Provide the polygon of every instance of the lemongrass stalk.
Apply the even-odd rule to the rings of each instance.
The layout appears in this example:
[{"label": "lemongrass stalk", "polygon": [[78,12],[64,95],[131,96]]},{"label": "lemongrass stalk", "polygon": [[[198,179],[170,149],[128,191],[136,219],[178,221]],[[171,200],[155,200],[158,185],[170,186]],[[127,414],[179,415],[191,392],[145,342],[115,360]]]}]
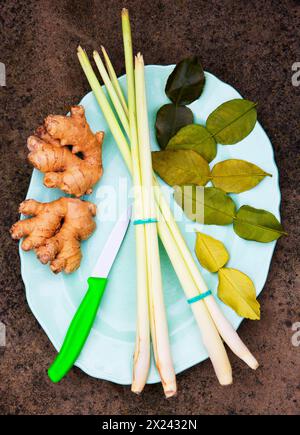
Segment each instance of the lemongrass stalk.
[{"label": "lemongrass stalk", "polygon": [[128,143],[122,131],[113,111],[99,82],[96,76],[90,63],[87,55],[83,49],[79,45],[77,52],[78,58],[83,70],[92,89],[100,107],[105,116],[107,122],[111,132],[115,140],[118,144],[121,153],[130,172],[132,171],[131,153],[129,148]]},{"label": "lemongrass stalk", "polygon": [[[136,243],[137,291],[137,311],[136,334],[135,349],[133,359],[133,376],[131,390],[137,394],[141,393],[146,383],[150,367],[150,338],[149,315],[148,284],[147,258],[145,232],[142,225],[136,225],[135,231]],[[140,212],[136,206],[135,208],[135,214]],[[137,202],[138,198],[134,200]]]},{"label": "lemongrass stalk", "polygon": [[[148,297],[149,291],[148,271],[147,262],[146,237],[144,225],[135,225],[136,251],[137,290],[137,311],[136,334],[135,350],[133,360],[133,376],[131,390],[137,394],[141,393],[146,383],[150,366],[150,339],[149,316],[149,301]],[[141,191],[141,180],[138,155],[137,143],[134,147],[134,140],[131,140],[132,169],[132,173],[134,192],[134,217],[141,217],[144,215]],[[132,125],[132,119],[130,114],[130,138],[134,137],[134,128]]]},{"label": "lemongrass stalk", "polygon": [[[125,59],[128,100],[129,122],[131,151],[135,200],[137,206],[135,209],[135,219],[144,219],[144,209],[143,198],[141,188],[141,173],[139,157],[136,112],[135,89],[132,54],[132,42],[130,36],[130,29],[128,21],[125,19],[124,10],[122,12],[122,24]],[[144,387],[146,380],[146,367],[144,363],[144,356],[141,351],[143,351],[139,344],[142,338],[140,334],[139,324],[144,324],[145,311],[138,311],[137,316],[137,326],[136,345],[134,357],[132,392],[140,393]],[[144,243],[145,256],[144,260],[146,264],[147,276],[147,293],[145,293],[144,288],[137,288],[137,298],[147,299],[148,302],[151,303],[149,295],[150,291],[149,280],[148,253],[147,246],[146,229],[144,225],[136,225],[136,236],[143,232],[143,239],[139,240],[137,238],[137,243]],[[150,328],[151,326],[151,310],[147,307],[147,313],[150,318]],[[139,266],[137,263],[137,270]]]},{"label": "lemongrass stalk", "polygon": [[94,50],[93,55],[94,59],[101,77],[106,87],[108,93],[115,109],[127,135],[129,138],[129,128],[128,115],[126,114],[114,87],[107,73],[106,69],[98,52]]},{"label": "lemongrass stalk", "polygon": [[[221,385],[228,385],[232,383],[232,372],[230,363],[224,346],[217,329],[207,309],[203,299],[195,303],[190,305],[200,330],[203,343],[207,351],[212,363],[218,379]],[[178,247],[174,244],[174,240],[168,228],[167,223],[159,211],[158,212],[158,228],[160,237],[168,254],[168,255],[187,298],[191,298],[198,294],[198,289],[187,268],[186,267],[184,260]]]},{"label": "lemongrass stalk", "polygon": [[[170,347],[168,329],[163,294],[160,261],[158,242],[157,228],[157,224],[149,224],[145,226],[147,246],[148,279],[149,283],[150,313],[152,329],[151,331],[155,358],[157,368],[163,382],[165,393],[167,397],[173,396],[177,392],[176,377],[173,365]],[[156,219],[156,211],[152,179],[152,170],[149,127],[148,124],[148,116],[145,85],[143,56],[139,55],[135,59],[135,79],[136,101],[139,151],[144,211],[145,218]]]},{"label": "lemongrass stalk", "polygon": [[127,104],[121,88],[116,74],[105,48],[102,45],[101,48],[104,58],[111,82],[118,96],[127,117],[129,117],[129,114]]},{"label": "lemongrass stalk", "polygon": [[[207,288],[197,267],[194,259],[182,235],[166,201],[163,195],[161,194],[158,181],[153,173],[153,182],[157,188],[154,190],[156,201],[160,208],[162,214],[166,217],[167,229],[172,235],[174,242],[178,247],[185,261],[186,266],[190,272],[191,267],[193,272],[192,276],[197,284],[198,292],[191,296],[206,292]],[[258,365],[256,360],[241,340],[238,335],[230,323],[225,317],[213,297],[205,298],[205,303],[208,301],[207,307],[222,337],[235,354],[247,363],[251,368],[256,369]],[[116,142],[124,158],[125,153],[124,150],[122,136]],[[97,94],[97,88],[92,88],[96,96]],[[101,108],[103,109],[98,97],[97,99]],[[130,171],[127,159],[125,161]],[[177,267],[174,272],[178,272]]]},{"label": "lemongrass stalk", "polygon": [[[150,327],[156,365],[160,375],[166,397],[170,397],[177,392],[175,373],[172,362],[168,333],[162,294],[162,288],[159,259],[158,255],[157,234],[155,239],[155,225],[145,226],[147,259],[148,281],[148,285],[150,309]],[[130,133],[131,148],[134,174],[135,163],[139,166],[139,172],[142,181],[142,173],[145,165],[141,166],[139,151],[139,140],[146,140],[144,136],[138,136],[137,125],[137,112],[135,92],[135,81],[133,65],[133,57],[131,33],[128,11],[124,8],[122,11],[122,25],[125,60],[127,84]],[[143,203],[143,214],[137,217],[144,219],[151,216],[146,215],[145,207],[148,212],[148,202],[142,193]],[[139,117],[140,122],[145,122],[145,119]],[[151,181],[151,169],[150,171],[150,183]],[[157,247],[155,250],[155,241]]]}]

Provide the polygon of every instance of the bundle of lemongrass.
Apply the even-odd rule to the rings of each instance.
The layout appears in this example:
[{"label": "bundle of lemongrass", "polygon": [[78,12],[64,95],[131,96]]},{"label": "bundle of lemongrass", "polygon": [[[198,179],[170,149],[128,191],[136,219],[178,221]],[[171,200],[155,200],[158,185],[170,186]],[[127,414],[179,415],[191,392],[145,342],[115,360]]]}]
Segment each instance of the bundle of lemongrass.
[{"label": "bundle of lemongrass", "polygon": [[[97,52],[94,52],[94,58],[120,122],[130,141],[131,149],[115,115],[84,50],[78,47],[78,58],[115,140],[133,178],[137,193],[135,199],[135,214],[143,221],[148,218],[152,222],[157,219],[158,232],[188,300],[196,298],[201,294],[207,294],[208,289],[178,227],[167,202],[161,193],[157,179],[152,173],[144,76],[143,56],[137,55],[134,73],[131,34],[128,11],[123,8],[122,15],[122,23],[128,91],[128,106],[118,82],[114,69],[104,48],[102,47],[106,68]],[[150,225],[136,225],[137,253],[137,289],[138,310],[137,319],[137,333],[132,390],[138,393],[142,390],[146,381],[150,363],[150,343],[149,320],[156,363],[167,397],[176,393],[176,382],[170,354],[162,291],[156,231],[156,224]],[[190,305],[200,330],[203,342],[214,367],[219,382],[225,386],[232,382],[231,366],[222,339],[224,340],[234,353],[255,370],[258,366],[257,362],[223,314],[212,294]],[[148,315],[148,300],[150,306]]]},{"label": "bundle of lemongrass", "polygon": [[[133,64],[133,57],[130,24],[127,13],[122,15],[122,21],[128,96],[129,126],[129,133],[131,145],[133,179],[135,191],[135,213],[137,254],[139,249],[146,249],[145,259],[137,259],[137,294],[138,304],[136,345],[134,359],[132,390],[138,393],[142,391],[147,379],[149,367],[149,334],[148,311],[150,319],[150,327],[154,356],[157,368],[160,374],[166,397],[170,397],[176,393],[176,381],[169,343],[167,324],[163,298],[161,273],[159,256],[155,206],[152,179],[152,172],[151,155],[145,90],[143,58],[139,55],[135,58],[135,71]],[[146,280],[139,282],[139,262],[146,262]],[[144,270],[144,263],[141,268]]]}]

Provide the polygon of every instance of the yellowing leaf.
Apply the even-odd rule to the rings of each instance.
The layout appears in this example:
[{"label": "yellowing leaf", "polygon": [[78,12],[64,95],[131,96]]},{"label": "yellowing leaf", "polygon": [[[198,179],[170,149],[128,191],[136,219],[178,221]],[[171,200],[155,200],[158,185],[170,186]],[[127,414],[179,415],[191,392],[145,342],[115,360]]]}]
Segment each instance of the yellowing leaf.
[{"label": "yellowing leaf", "polygon": [[229,259],[229,255],[223,243],[216,239],[208,235],[198,232],[197,233],[195,248],[195,252],[198,259],[201,265],[205,268],[211,272],[217,272],[221,268],[227,263]]},{"label": "yellowing leaf", "polygon": [[212,182],[214,186],[223,190],[229,193],[240,193],[251,189],[263,180],[265,176],[271,176],[271,174],[267,173],[257,166],[244,160],[234,159],[227,159],[229,160],[222,161],[216,164],[211,171]]},{"label": "yellowing leaf", "polygon": [[218,273],[219,277],[218,296],[224,303],[232,308],[239,316],[255,320],[260,320],[260,305],[256,299],[256,293],[254,285],[251,279],[245,274],[238,270],[230,268],[221,268]]},{"label": "yellowing leaf", "polygon": [[191,150],[181,150],[173,151],[163,150],[165,151],[152,152],[152,162],[154,171],[167,183],[172,186],[178,185],[193,184],[201,186],[206,184],[208,182],[210,171],[207,161],[196,152]]}]

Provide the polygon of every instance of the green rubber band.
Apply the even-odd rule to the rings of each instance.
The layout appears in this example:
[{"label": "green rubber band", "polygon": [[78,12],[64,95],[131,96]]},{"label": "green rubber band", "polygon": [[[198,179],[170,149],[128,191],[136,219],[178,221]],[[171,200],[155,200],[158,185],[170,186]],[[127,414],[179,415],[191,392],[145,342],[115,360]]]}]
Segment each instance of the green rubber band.
[{"label": "green rubber band", "polygon": [[148,218],[146,219],[138,219],[133,221],[133,225],[139,225],[144,224],[155,223],[159,221],[155,218]]},{"label": "green rubber band", "polygon": [[208,296],[212,295],[212,293],[209,289],[207,292],[200,294],[194,297],[187,300],[188,304],[191,304],[201,300],[207,297]]}]

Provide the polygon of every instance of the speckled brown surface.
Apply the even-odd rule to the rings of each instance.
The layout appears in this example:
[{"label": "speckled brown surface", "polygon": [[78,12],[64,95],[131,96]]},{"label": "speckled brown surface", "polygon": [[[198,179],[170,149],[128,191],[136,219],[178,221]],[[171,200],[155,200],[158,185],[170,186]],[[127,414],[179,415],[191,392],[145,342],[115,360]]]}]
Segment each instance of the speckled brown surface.
[{"label": "speckled brown surface", "polygon": [[[7,65],[7,86],[0,88],[1,102],[1,144],[0,177],[1,183],[0,318],[7,326],[7,348],[0,348],[0,414],[257,414],[300,414],[300,348],[291,346],[292,324],[300,320],[299,235],[299,161],[298,157],[299,135],[300,88],[291,85],[291,65],[300,59],[299,41],[300,6],[298,1],[245,0],[181,1],[72,1],[68,0],[16,1],[9,0],[1,3],[1,47],[0,60]],[[54,357],[54,349],[28,308],[21,279],[17,246],[9,237],[8,229],[17,218],[17,206],[26,194],[32,169],[26,161],[25,139],[48,113],[64,113],[89,90],[76,58],[76,47],[80,41],[89,50],[103,43],[109,50],[119,74],[124,73],[119,15],[121,7],[126,5],[131,10],[135,49],[142,50],[149,64],[170,64],[190,54],[199,54],[206,69],[236,87],[245,97],[259,102],[259,118],[273,143],[279,168],[282,194],[282,218],[289,237],[278,242],[265,290],[260,298],[263,319],[259,322],[244,321],[239,332],[262,362],[258,372],[252,372],[233,355],[234,384],[225,389],[218,385],[209,362],[198,365],[178,376],[179,393],[176,399],[164,400],[160,385],[148,386],[141,397],[132,396],[129,388],[90,378],[76,368],[58,386],[50,383],[45,370]]]}]

